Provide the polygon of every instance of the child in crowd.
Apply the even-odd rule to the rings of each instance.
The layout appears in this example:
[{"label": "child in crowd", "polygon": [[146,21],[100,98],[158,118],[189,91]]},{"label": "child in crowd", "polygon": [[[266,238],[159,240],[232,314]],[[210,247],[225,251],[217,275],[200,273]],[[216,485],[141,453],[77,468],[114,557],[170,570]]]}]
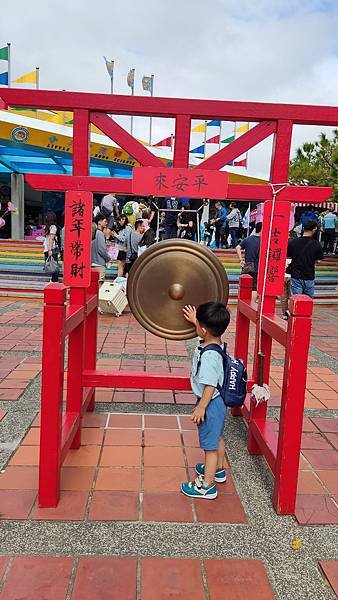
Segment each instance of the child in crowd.
[{"label": "child in crowd", "polygon": [[215,482],[219,483],[227,481],[224,465],[225,445],[223,435],[226,413],[226,407],[217,387],[223,384],[224,373],[222,356],[212,349],[206,351],[201,355],[200,350],[210,344],[217,344],[223,347],[221,337],[229,325],[230,317],[228,309],[222,303],[208,302],[197,307],[188,305],[184,307],[183,312],[185,319],[195,325],[197,334],[201,340],[201,344],[195,351],[192,364],[191,379],[192,389],[197,399],[197,403],[190,419],[198,425],[199,443],[205,454],[205,463],[196,465],[197,478],[193,481],[181,483],[181,491],[187,496],[197,498],[213,499],[217,497],[217,490]]}]

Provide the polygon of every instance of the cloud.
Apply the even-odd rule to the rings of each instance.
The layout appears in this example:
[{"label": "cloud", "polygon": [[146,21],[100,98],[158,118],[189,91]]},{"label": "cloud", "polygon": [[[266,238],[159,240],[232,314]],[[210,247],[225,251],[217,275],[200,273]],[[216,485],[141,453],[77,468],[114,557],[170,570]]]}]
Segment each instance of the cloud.
[{"label": "cloud", "polygon": [[[95,4],[76,0],[60,0],[56,3],[32,0],[28,4],[22,0],[1,0],[0,40],[12,42],[12,66],[13,78],[40,65],[41,88],[109,92],[110,83],[102,55],[115,60],[115,93],[130,94],[125,80],[129,68],[136,67],[136,94],[147,94],[141,90],[141,79],[144,74],[155,74],[155,94],[161,96],[318,104],[338,104],[337,47],[338,6],[336,0],[215,0],[207,3],[203,0],[172,0],[166,3],[158,0],[131,0],[116,3],[109,0],[97,0]],[[267,149],[270,143],[264,143],[261,150],[250,153],[250,169],[261,175],[268,175]],[[161,139],[172,132],[172,122],[156,119],[153,125],[154,139]],[[147,139],[147,119],[135,119],[135,133]],[[317,136],[317,130],[303,128],[293,136],[296,144],[302,143],[310,133]],[[127,127],[128,120],[124,118],[119,121]],[[224,125],[225,130],[234,126]]]}]

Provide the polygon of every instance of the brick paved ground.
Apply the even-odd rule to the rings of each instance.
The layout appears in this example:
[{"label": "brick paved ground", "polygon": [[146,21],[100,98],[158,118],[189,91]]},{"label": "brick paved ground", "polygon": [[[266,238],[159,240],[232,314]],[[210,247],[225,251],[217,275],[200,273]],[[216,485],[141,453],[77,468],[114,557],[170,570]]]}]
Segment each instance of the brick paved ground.
[{"label": "brick paved ground", "polygon": [[[231,599],[330,599],[337,590],[338,458],[337,448],[338,432],[337,308],[315,308],[309,363],[296,518],[277,517],[271,507],[271,478],[262,458],[248,456],[245,447],[245,428],[240,418],[229,420],[226,432],[229,477],[216,502],[191,501],[177,493],[178,483],[193,474],[193,465],[201,458],[196,433],[188,417],[194,400],[191,393],[98,389],[96,413],[86,416],[82,449],[69,452],[63,468],[61,501],[57,509],[39,509],[37,505],[37,484],[39,428],[38,409],[41,362],[41,303],[2,301],[0,305],[0,511],[0,598],[34,600],[106,599],[113,598],[152,600],[172,598]],[[98,366],[124,370],[187,373],[192,343],[165,341],[146,333],[129,314],[117,319],[107,316],[100,317]],[[278,429],[283,354],[279,347],[273,346],[269,418]],[[233,321],[226,337],[231,351],[234,339]],[[294,539],[301,541],[299,551],[292,548]]]}]

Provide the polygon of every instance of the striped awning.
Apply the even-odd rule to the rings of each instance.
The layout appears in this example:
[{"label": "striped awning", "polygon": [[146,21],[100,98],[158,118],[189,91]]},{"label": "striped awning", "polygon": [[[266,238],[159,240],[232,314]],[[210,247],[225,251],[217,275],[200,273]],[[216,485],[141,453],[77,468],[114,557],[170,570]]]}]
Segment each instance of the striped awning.
[{"label": "striped awning", "polygon": [[[315,205],[313,205],[314,208],[321,209],[330,209],[335,212],[338,212],[338,203],[336,202],[323,202],[323,203]],[[306,206],[307,207],[312,205],[308,203],[295,203],[295,206],[304,207]]]}]

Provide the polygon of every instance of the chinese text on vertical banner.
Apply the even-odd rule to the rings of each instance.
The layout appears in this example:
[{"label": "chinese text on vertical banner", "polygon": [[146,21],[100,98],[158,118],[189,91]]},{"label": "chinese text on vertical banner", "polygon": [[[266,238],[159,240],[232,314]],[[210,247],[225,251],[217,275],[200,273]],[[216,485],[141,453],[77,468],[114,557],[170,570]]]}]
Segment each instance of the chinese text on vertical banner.
[{"label": "chinese text on vertical banner", "polygon": [[93,198],[92,193],[88,192],[80,192],[71,191],[66,192],[65,211],[64,261],[63,269],[64,273],[63,279],[65,286],[78,287],[87,287],[90,285],[91,241],[92,212]]},{"label": "chinese text on vertical banner", "polygon": [[[270,245],[269,249],[267,248],[272,209],[272,202],[268,201],[264,203],[264,212],[263,227],[260,251],[260,261],[264,260],[268,260],[267,271],[267,276],[265,290],[266,296],[280,296],[283,292],[284,284],[287,246],[289,227],[290,203],[283,201],[276,201],[272,225]],[[264,270],[260,268],[258,280],[258,293],[262,294]]]}]

